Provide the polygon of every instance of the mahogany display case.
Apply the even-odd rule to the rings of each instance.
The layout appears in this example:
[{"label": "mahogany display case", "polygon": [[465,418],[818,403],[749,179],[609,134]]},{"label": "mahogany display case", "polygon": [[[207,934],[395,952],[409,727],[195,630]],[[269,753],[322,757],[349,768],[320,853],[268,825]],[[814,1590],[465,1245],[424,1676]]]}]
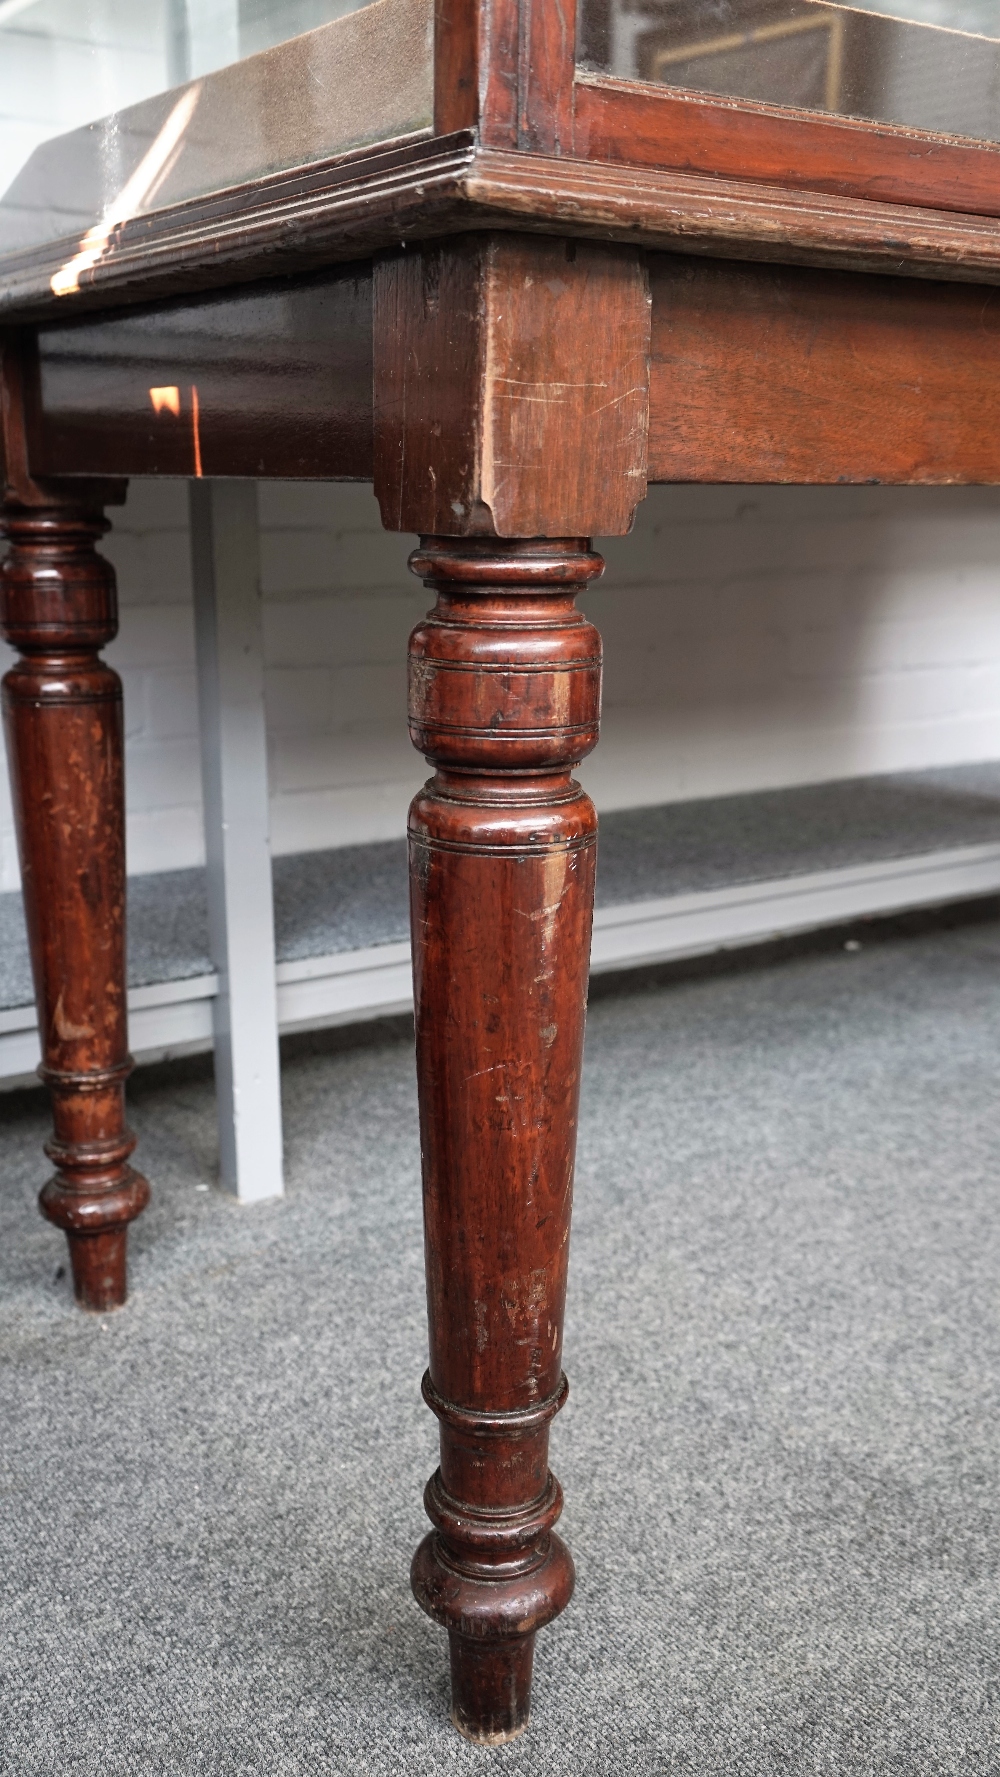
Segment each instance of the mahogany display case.
[{"label": "mahogany display case", "polygon": [[79,1301],[102,1309],[124,1301],[126,1229],[149,1197],[125,1122],[124,819],[120,682],[99,656],[117,627],[113,570],[95,548],[130,476],[373,479],[385,527],[421,537],[410,564],[436,601],[410,641],[410,734],[433,772],[410,812],[413,947],[430,1335],[424,1397],[440,1422],[441,1462],[424,1495],[433,1527],[413,1561],[417,1601],[450,1632],[454,1723],[474,1741],[502,1742],[527,1724],[535,1634],[569,1602],[573,1562],[555,1531],[562,1494],[548,1467],[549,1425],[565,1399],[562,1332],[595,864],[596,814],[571,774],[599,736],[601,640],[574,604],[603,566],[589,539],[626,533],[649,482],[1000,483],[1000,24],[988,0],[894,0],[845,6],[814,0],[579,0],[382,0],[293,36],[281,5],[255,3],[250,54],[38,145],[0,202],[3,506],[2,632],[20,654],[3,690],[44,1061],[55,1126],[43,1211],[68,1233]]}]

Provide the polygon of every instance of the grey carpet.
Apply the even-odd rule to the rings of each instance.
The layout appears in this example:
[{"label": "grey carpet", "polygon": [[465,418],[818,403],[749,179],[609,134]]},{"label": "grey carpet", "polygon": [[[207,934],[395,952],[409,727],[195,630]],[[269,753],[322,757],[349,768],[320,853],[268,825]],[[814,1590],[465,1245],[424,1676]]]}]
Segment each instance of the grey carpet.
[{"label": "grey carpet", "polygon": [[[597,903],[608,906],[979,843],[1000,840],[1000,761],[961,767],[866,778],[609,813],[602,818]],[[407,938],[408,920],[405,842],[394,841],[279,857],[273,865],[277,957],[281,962],[332,954]],[[129,985],[186,979],[211,971],[204,872],[190,869],[129,878]],[[0,895],[0,1008],[25,1005],[33,998],[21,895]]]},{"label": "grey carpet", "polygon": [[962,767],[861,778],[614,812],[601,817],[597,904],[613,905],[755,881],[785,878],[816,871],[1000,840],[1000,765],[1000,761]]},{"label": "grey carpet", "polygon": [[197,1068],[149,1071],[132,1084],[132,1113],[156,1196],[134,1233],[133,1301],[121,1315],[90,1319],[71,1308],[59,1237],[35,1213],[46,1118],[37,1095],[0,1100],[0,1575],[0,1768],[17,1776],[398,1777],[484,1772],[514,1777],[992,1777],[1000,1763],[1000,925],[986,924],[605,998],[591,1008],[566,1348],[573,1393],[552,1440],[580,1582],[570,1610],[539,1638],[535,1719],[525,1739],[495,1752],[467,1747],[446,1723],[445,1640],[409,1600],[406,1575],[436,1441],[417,1389],[426,1351],[412,1055],[407,1044],[372,1032],[366,1047],[300,1056],[285,1067],[289,1195],[281,1204],[241,1211],[214,1189],[212,1092]]}]

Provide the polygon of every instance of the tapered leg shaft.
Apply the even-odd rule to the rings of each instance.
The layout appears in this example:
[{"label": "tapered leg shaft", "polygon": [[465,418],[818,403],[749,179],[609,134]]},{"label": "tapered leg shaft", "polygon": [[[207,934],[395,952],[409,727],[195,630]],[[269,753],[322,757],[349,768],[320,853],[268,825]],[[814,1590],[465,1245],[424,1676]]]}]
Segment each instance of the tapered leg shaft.
[{"label": "tapered leg shaft", "polygon": [[98,650],[117,633],[116,592],[112,566],[96,552],[95,543],[107,526],[101,515],[66,502],[33,509],[5,508],[2,523],[11,547],[0,571],[0,619],[4,635],[21,656],[3,680],[3,706],[42,1046],[41,1074],[51,1090],[55,1134],[46,1149],[57,1170],[41,1193],[41,1209],[68,1237],[76,1297],[83,1307],[104,1311],[126,1300],[126,1228],[148,1202],[148,1184],[128,1163],[135,1142],[124,1121],[124,1085],[130,1068],[126,1020],[124,796],[121,684],[116,674],[99,658]]},{"label": "tapered leg shaft", "polygon": [[528,1720],[534,1635],[567,1605],[573,1585],[572,1559],[553,1529],[563,1500],[548,1466],[549,1425],[567,1395],[561,1348],[596,853],[596,815],[570,770],[597,742],[600,695],[600,639],[574,607],[574,595],[601,571],[602,561],[580,540],[509,542],[429,538],[410,564],[438,594],[437,606],[410,641],[411,735],[437,771],[410,809],[411,894],[431,1360],[423,1394],[440,1421],[441,1462],[424,1495],[433,1528],[414,1558],[412,1580],[417,1600],[450,1633],[454,1722],[469,1738],[491,1743],[516,1736]]}]

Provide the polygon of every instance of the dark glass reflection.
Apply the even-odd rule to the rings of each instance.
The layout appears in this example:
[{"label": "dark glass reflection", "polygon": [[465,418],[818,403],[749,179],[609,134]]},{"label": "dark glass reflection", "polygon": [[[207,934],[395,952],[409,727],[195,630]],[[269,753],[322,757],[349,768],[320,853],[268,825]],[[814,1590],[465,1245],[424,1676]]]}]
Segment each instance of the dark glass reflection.
[{"label": "dark glass reflection", "polygon": [[820,0],[581,0],[579,61],[593,72],[773,104],[884,121],[925,130],[993,141],[1000,140],[1000,0],[855,0],[851,6]]}]

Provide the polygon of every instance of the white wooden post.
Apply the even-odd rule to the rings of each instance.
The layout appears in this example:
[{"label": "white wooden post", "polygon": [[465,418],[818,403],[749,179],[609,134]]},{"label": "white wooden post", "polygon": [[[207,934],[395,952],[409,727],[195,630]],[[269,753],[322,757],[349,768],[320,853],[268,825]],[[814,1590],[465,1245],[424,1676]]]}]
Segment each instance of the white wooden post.
[{"label": "white wooden post", "polygon": [[214,1008],[215,1064],[222,1182],[245,1203],[274,1197],[283,1193],[280,1081],[264,704],[257,491],[254,482],[196,480],[190,484],[190,501],[210,937],[220,987]]},{"label": "white wooden post", "polygon": [[186,0],[188,55],[187,78],[194,78],[239,60],[239,0]]}]

